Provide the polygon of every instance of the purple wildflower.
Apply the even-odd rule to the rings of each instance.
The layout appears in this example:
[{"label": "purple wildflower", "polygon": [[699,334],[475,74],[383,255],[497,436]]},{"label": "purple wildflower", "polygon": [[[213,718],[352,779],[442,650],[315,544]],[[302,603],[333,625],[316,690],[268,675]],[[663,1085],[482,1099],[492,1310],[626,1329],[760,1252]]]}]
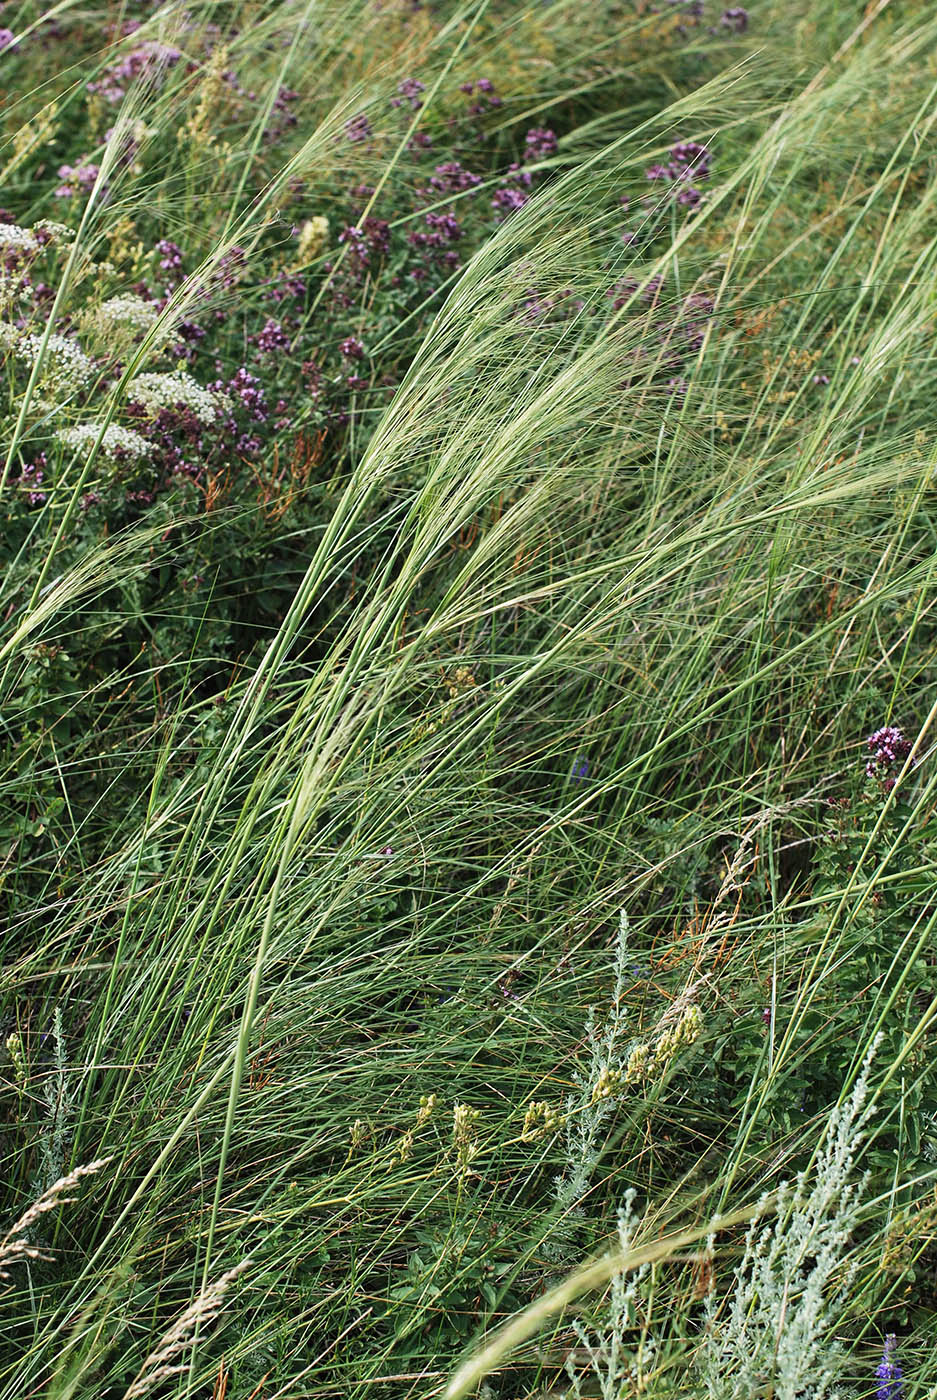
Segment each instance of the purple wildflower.
[{"label": "purple wildflower", "polygon": [[505,186],[496,190],[491,202],[493,207],[497,212],[500,222],[509,214],[521,208],[528,202],[529,196],[520,189],[513,186]]},{"label": "purple wildflower", "polygon": [[742,6],[728,8],[721,16],[720,23],[723,27],[731,28],[738,33],[742,33],[746,31],[749,21],[748,11]]},{"label": "purple wildflower", "polygon": [[299,99],[299,92],[284,86],[280,86],[273,104],[270,121],[264,131],[263,138],[268,145],[278,139],[288,128],[296,126],[297,122],[297,115],[289,109],[289,104]]},{"label": "purple wildflower", "polygon": [[587,777],[589,770],[589,763],[587,758],[583,756],[578,756],[574,761],[571,773],[571,777],[573,781],[580,782]]},{"label": "purple wildflower", "polygon": [[876,1400],[902,1400],[903,1395],[902,1370],[894,1356],[896,1348],[896,1338],[894,1334],[888,1334],[885,1339],[882,1358],[875,1372],[878,1382],[876,1393]]},{"label": "purple wildflower", "polygon": [[212,273],[212,281],[215,286],[226,289],[230,289],[240,281],[246,270],[246,257],[245,250],[238,245],[233,245],[218,261]]},{"label": "purple wildflower", "polygon": [[156,252],[160,254],[159,268],[171,275],[167,283],[167,290],[171,291],[176,285],[177,279],[182,273],[182,252],[178,245],[167,239],[161,239],[156,245]]},{"label": "purple wildflower", "polygon": [[430,179],[429,183],[433,191],[440,193],[458,193],[472,188],[481,184],[481,177],[466,169],[457,161],[453,160],[436,165],[434,174]]},{"label": "purple wildflower", "polygon": [[430,211],[424,217],[429,233],[417,230],[408,235],[408,242],[415,247],[423,247],[438,248],[459,240],[462,235],[462,229],[457,219],[450,213]]},{"label": "purple wildflower", "polygon": [[870,757],[866,764],[866,776],[880,780],[886,791],[890,791],[894,787],[896,779],[892,774],[892,770],[902,765],[911,751],[911,745],[899,727],[887,726],[876,731],[867,738],[866,742]]},{"label": "purple wildflower", "polygon": [[0,52],[16,46],[16,40],[13,31],[7,28],[0,28]]},{"label": "purple wildflower", "polygon": [[301,276],[282,272],[274,279],[270,288],[266,295],[268,299],[278,304],[289,300],[298,301],[304,299],[307,290],[305,279]]},{"label": "purple wildflower", "polygon": [[371,139],[373,133],[371,125],[366,114],[362,112],[347,121],[344,128],[347,141],[353,144],[365,142]]},{"label": "purple wildflower", "polygon": [[261,354],[269,354],[276,350],[288,348],[290,344],[290,339],[279,322],[272,318],[267,318],[263,327],[253,338]]},{"label": "purple wildflower", "polygon": [[349,336],[340,343],[340,351],[344,358],[348,360],[361,360],[364,356],[365,352],[362,342],[353,336]]},{"label": "purple wildflower", "polygon": [[43,505],[47,498],[46,492],[37,489],[44,480],[44,469],[48,466],[46,452],[40,452],[34,461],[23,466],[21,472],[21,483],[27,491],[27,499],[30,506]]},{"label": "purple wildflower", "polygon": [[105,69],[100,79],[86,83],[87,90],[102,97],[106,102],[115,105],[123,100],[128,87],[137,79],[146,79],[158,84],[168,70],[176,65],[182,57],[181,49],[152,40],[144,42],[119,61]]},{"label": "purple wildflower", "polygon": [[671,168],[674,172],[673,179],[705,179],[709,177],[712,156],[707,148],[699,143],[691,141],[677,143],[670,151],[671,161]]},{"label": "purple wildflower", "polygon": [[214,391],[225,393],[245,410],[250,418],[258,422],[265,422],[270,414],[260,380],[242,365],[231,379],[226,382],[219,380],[207,386]]},{"label": "purple wildflower", "polygon": [[69,198],[76,194],[90,192],[99,174],[99,165],[86,160],[77,166],[63,165],[59,167],[57,172],[59,180],[63,182],[54,192],[56,198]]},{"label": "purple wildflower", "polygon": [[555,133],[549,128],[532,128],[526,133],[525,146],[525,161],[542,161],[555,154],[557,149],[557,139]]},{"label": "purple wildflower", "polygon": [[405,98],[414,110],[420,109],[423,105],[420,96],[425,90],[424,84],[413,78],[406,78],[398,86],[399,97],[391,99],[391,106],[400,107]]},{"label": "purple wildflower", "polygon": [[703,198],[702,193],[692,184],[691,180],[706,180],[711,172],[711,154],[705,146],[693,141],[683,141],[673,146],[670,151],[670,160],[668,164],[657,163],[646,170],[645,175],[649,181],[663,180],[682,187],[676,194],[677,202],[693,211],[699,207]]},{"label": "purple wildflower", "polygon": [[484,99],[473,103],[469,108],[469,114],[475,116],[484,114],[486,107],[486,101],[488,107],[500,107],[501,99],[497,94],[493,82],[487,78],[482,78],[472,82],[467,82],[460,85],[460,90],[470,97],[474,92]]}]

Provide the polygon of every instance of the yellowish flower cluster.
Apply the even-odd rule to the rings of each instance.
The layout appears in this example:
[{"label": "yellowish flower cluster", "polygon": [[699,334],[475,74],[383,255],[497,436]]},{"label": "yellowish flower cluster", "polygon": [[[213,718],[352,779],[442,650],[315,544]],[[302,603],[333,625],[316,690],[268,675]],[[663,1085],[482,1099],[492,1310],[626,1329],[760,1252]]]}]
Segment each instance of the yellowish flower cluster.
[{"label": "yellowish flower cluster", "polygon": [[6,1039],[6,1048],[13,1065],[15,1081],[19,1087],[24,1087],[26,1082],[26,1065],[21,1036],[15,1032]]},{"label": "yellowish flower cluster", "polygon": [[547,1101],[535,1101],[530,1104],[526,1111],[521,1137],[523,1141],[533,1141],[540,1137],[546,1136],[560,1128],[565,1121],[565,1116],[558,1113]]},{"label": "yellowish flower cluster", "polygon": [[458,1167],[464,1172],[477,1153],[478,1148],[476,1123],[479,1117],[479,1111],[465,1104],[455,1103],[453,1114],[452,1145]]},{"label": "yellowish flower cluster", "polygon": [[697,1005],[690,1004],[669,1024],[665,1025],[657,1041],[653,1046],[646,1042],[640,1043],[633,1048],[627,1060],[624,1077],[625,1084],[638,1084],[654,1073],[660,1074],[679,1051],[693,1044],[700,1036],[703,1025],[702,1013]]},{"label": "yellowish flower cluster", "polygon": [[328,247],[330,231],[329,220],[323,216],[315,216],[304,222],[301,228],[295,262],[295,266],[303,266],[310,262]]}]

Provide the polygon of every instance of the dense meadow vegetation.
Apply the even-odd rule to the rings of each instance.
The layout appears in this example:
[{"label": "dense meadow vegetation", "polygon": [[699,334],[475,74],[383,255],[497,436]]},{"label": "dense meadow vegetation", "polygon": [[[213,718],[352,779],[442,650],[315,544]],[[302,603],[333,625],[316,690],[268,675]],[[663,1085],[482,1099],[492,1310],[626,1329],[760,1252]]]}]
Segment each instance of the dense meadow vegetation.
[{"label": "dense meadow vegetation", "polygon": [[937,14],[928,0],[755,0],[746,8],[705,0],[126,0],[4,0],[0,14],[0,1398],[372,1400],[695,1397],[711,1400],[920,1400],[937,1393],[937,429]]}]

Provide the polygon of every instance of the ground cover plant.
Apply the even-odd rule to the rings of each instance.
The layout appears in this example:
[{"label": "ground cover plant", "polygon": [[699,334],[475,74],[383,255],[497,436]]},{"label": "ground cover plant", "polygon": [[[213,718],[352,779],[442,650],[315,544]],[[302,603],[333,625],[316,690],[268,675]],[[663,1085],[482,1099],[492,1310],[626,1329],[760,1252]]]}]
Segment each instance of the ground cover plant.
[{"label": "ground cover plant", "polygon": [[936,16],[917,0],[749,5],[415,0],[104,5],[8,0],[0,9],[0,513],[0,1395],[284,1400],[288,1397],[664,1397],[909,1400],[934,1393],[937,914],[934,340]]}]

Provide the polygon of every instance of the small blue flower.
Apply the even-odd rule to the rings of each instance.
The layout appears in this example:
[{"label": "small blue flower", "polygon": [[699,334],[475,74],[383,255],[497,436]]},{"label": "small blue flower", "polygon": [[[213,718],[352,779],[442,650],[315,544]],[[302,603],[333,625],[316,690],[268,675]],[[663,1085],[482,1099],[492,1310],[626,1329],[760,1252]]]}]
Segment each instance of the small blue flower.
[{"label": "small blue flower", "polygon": [[589,766],[588,759],[578,755],[574,761],[571,773],[571,777],[573,781],[580,782],[587,777],[589,770]]},{"label": "small blue flower", "polygon": [[877,1387],[876,1396],[877,1400],[902,1400],[904,1393],[901,1368],[894,1356],[896,1345],[896,1338],[894,1334],[888,1334],[885,1339],[882,1357],[875,1373],[879,1383]]}]

